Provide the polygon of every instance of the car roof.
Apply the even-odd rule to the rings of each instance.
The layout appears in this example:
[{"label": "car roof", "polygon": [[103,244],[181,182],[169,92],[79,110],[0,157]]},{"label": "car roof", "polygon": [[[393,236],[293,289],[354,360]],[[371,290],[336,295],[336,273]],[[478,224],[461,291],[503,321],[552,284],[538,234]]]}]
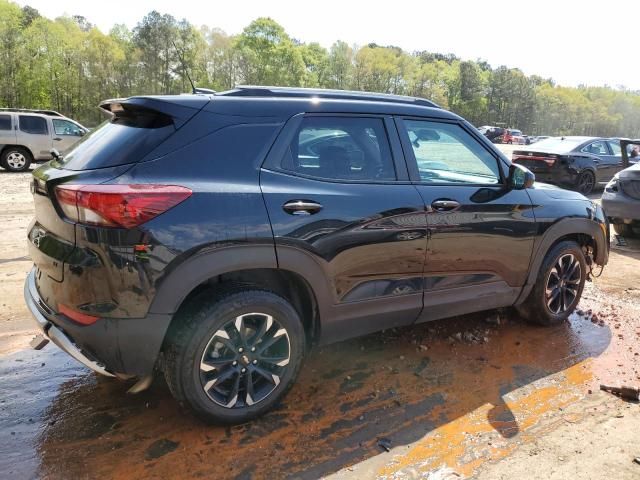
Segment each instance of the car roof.
[{"label": "car roof", "polygon": [[19,109],[7,108],[0,108],[0,115],[5,114],[14,114],[24,116],[47,117],[53,119],[66,120],[78,125],[83,126],[78,122],[55,111],[41,110]]},{"label": "car roof", "polygon": [[397,115],[435,118],[439,119],[462,120],[459,116],[441,108],[436,104],[426,99],[397,95],[353,91],[279,87],[241,86],[229,91],[203,94],[161,95],[138,96],[121,99],[111,99],[101,102],[100,108],[106,111],[111,111],[112,106],[121,103],[134,104],[187,118],[192,116],[191,110],[203,110],[218,114],[245,117],[257,117],[281,120],[300,113],[352,113],[382,115]]},{"label": "car roof", "polygon": [[607,138],[602,137],[582,136],[558,136],[556,137],[549,137],[552,138],[563,138],[568,140],[577,141],[581,141],[585,142],[594,140],[598,140],[600,139],[604,140]]},{"label": "car roof", "polygon": [[268,97],[293,98],[291,97],[302,98],[329,99],[329,98],[345,100],[366,100],[386,102],[411,104],[439,108],[439,106],[433,102],[423,98],[409,96],[372,92],[347,90],[310,88],[267,86],[241,85],[233,89],[225,92],[215,93],[218,96]]},{"label": "car roof", "polygon": [[315,113],[367,113],[381,115],[402,115],[452,119],[458,121],[461,117],[445,110],[426,99],[405,96],[353,91],[274,87],[239,87],[235,89],[210,95],[210,102],[203,108],[212,112],[233,115],[268,117],[282,117],[304,112]]}]

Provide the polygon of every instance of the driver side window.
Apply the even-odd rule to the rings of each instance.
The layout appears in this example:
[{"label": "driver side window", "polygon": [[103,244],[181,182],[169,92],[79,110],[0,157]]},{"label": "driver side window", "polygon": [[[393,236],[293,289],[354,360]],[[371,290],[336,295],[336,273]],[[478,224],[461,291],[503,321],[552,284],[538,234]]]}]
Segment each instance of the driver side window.
[{"label": "driver side window", "polygon": [[357,117],[305,117],[280,166],[285,170],[298,174],[328,180],[351,181],[391,181],[396,179],[393,161],[383,120],[379,118]]},{"label": "driver side window", "polygon": [[56,119],[52,119],[54,130],[56,135],[65,135],[80,136],[80,128],[76,125],[71,122],[66,120]]},{"label": "driver side window", "polygon": [[456,124],[434,122],[423,120],[411,120],[405,119],[403,122],[413,151],[421,182],[435,184],[479,184],[483,185],[500,184],[501,177],[497,159],[490,153],[475,139],[460,126]]}]

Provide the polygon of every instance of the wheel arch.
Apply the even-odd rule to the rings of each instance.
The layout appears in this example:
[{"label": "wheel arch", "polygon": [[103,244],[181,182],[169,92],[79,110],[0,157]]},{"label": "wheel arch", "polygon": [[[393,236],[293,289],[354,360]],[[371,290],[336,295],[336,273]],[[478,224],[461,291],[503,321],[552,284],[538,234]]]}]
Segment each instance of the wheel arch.
[{"label": "wheel arch", "polygon": [[608,260],[608,236],[606,232],[607,224],[584,218],[566,218],[556,223],[546,231],[536,247],[530,263],[527,281],[520,295],[516,301],[516,306],[524,301],[535,284],[540,269],[546,255],[556,244],[566,240],[572,240],[584,247],[593,247],[593,258],[596,264],[605,265]]},{"label": "wheel arch", "polygon": [[320,337],[321,329],[320,319],[322,306],[330,292],[319,264],[314,266],[312,260],[300,261],[293,265],[285,260],[285,265],[278,265],[273,245],[243,246],[222,248],[209,253],[197,254],[175,267],[160,284],[149,309],[151,313],[161,312],[176,317],[175,313],[192,298],[204,289],[211,288],[220,288],[226,285],[245,285],[272,291],[288,300],[299,313],[309,342],[314,342]]},{"label": "wheel arch", "polygon": [[0,150],[0,156],[4,155],[6,151],[12,148],[20,148],[26,150],[31,156],[33,162],[35,158],[34,155],[32,151],[29,147],[19,144],[4,144]]}]

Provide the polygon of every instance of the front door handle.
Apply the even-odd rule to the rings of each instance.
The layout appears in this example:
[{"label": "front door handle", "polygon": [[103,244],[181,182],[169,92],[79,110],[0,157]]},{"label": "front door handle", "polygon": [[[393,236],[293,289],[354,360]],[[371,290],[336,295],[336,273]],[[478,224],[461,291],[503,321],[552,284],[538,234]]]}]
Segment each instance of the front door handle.
[{"label": "front door handle", "polygon": [[286,212],[293,215],[311,215],[316,213],[323,208],[321,204],[312,201],[304,200],[292,200],[285,203],[282,208]]},{"label": "front door handle", "polygon": [[59,137],[56,137],[52,139],[55,141],[60,141],[63,139]]},{"label": "front door handle", "polygon": [[439,200],[434,200],[431,205],[434,210],[440,212],[451,211],[457,209],[461,206],[460,203],[454,200],[446,199],[441,199]]}]

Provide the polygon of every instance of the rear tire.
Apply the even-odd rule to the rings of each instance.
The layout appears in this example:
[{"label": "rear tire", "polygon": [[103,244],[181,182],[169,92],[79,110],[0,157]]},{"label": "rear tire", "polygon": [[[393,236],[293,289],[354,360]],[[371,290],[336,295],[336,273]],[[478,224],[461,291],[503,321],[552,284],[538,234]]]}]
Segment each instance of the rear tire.
[{"label": "rear tire", "polygon": [[0,166],[12,172],[23,172],[28,170],[33,160],[31,153],[26,149],[22,147],[16,147],[10,146],[5,149],[0,157]]},{"label": "rear tire", "polygon": [[301,366],[305,348],[305,334],[299,315],[289,302],[272,292],[244,287],[215,293],[209,290],[200,294],[179,311],[165,343],[163,368],[166,380],[174,397],[205,421],[226,424],[242,423],[258,417],[275,406],[291,387]]},{"label": "rear tire", "polygon": [[595,186],[595,175],[590,170],[586,170],[581,173],[578,177],[576,181],[575,187],[578,192],[584,195],[588,195],[594,190]]},{"label": "rear tire", "polygon": [[517,307],[520,314],[531,323],[547,326],[551,326],[559,324],[566,320],[578,304],[583,290],[587,275],[587,266],[583,250],[575,241],[562,241],[551,248],[543,260],[535,285],[524,303]]},{"label": "rear tire", "polygon": [[638,230],[634,230],[633,226],[630,224],[618,223],[613,225],[615,232],[619,235],[630,238],[634,238],[639,237]]}]

